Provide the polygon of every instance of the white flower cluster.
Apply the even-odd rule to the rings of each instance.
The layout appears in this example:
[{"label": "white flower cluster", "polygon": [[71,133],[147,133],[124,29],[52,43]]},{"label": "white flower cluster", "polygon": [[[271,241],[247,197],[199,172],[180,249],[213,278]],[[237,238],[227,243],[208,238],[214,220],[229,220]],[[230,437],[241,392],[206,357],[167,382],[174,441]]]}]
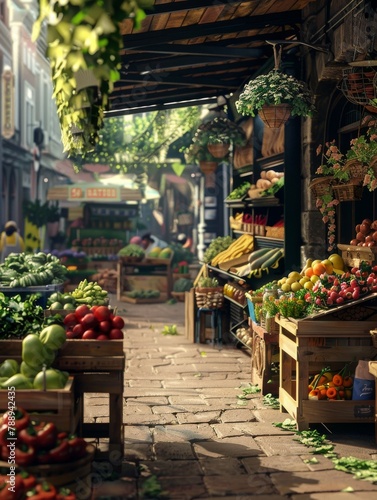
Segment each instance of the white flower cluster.
[{"label": "white flower cluster", "polygon": [[283,103],[291,104],[292,109],[290,114],[301,116],[311,116],[314,110],[311,94],[305,83],[297,79],[278,70],[273,70],[266,74],[260,75],[246,84],[236,103],[236,109],[240,114],[255,116],[258,110],[265,105],[277,105]]}]

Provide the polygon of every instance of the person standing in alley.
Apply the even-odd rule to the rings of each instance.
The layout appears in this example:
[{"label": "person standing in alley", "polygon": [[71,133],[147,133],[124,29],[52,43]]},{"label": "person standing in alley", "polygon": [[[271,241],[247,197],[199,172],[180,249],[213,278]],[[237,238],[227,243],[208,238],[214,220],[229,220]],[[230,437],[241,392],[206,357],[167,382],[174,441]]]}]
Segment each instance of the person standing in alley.
[{"label": "person standing in alley", "polygon": [[2,263],[9,254],[14,253],[19,253],[24,251],[25,247],[24,241],[18,231],[17,223],[11,220],[6,223],[4,227],[4,231],[1,233],[0,240],[0,262]]}]

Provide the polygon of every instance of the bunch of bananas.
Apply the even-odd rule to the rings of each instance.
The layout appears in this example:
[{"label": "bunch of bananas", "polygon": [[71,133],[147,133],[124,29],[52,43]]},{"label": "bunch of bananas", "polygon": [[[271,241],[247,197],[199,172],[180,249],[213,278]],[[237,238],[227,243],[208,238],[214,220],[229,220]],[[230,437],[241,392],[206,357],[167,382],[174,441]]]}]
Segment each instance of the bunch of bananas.
[{"label": "bunch of bananas", "polygon": [[254,247],[254,237],[248,234],[244,234],[234,242],[225,250],[221,252],[212,259],[211,265],[215,266],[223,262],[229,261],[239,257],[252,251]]},{"label": "bunch of bananas", "polygon": [[106,305],[108,301],[108,292],[102,289],[102,287],[96,282],[88,282],[86,278],[85,280],[81,281],[75,290],[70,293],[74,298],[77,303],[86,304],[90,306],[97,305]]}]

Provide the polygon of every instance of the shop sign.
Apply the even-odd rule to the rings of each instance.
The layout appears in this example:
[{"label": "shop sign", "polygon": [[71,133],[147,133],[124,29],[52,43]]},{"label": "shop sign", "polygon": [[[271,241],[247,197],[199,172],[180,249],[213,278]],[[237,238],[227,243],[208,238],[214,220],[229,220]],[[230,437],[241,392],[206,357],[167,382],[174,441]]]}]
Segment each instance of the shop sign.
[{"label": "shop sign", "polygon": [[2,76],[2,128],[1,132],[2,136],[6,139],[12,138],[15,132],[15,126],[14,119],[15,115],[14,104],[14,77],[12,71],[9,69],[4,69]]},{"label": "shop sign", "polygon": [[116,187],[82,187],[72,186],[68,188],[68,200],[93,201],[121,201],[120,189]]}]

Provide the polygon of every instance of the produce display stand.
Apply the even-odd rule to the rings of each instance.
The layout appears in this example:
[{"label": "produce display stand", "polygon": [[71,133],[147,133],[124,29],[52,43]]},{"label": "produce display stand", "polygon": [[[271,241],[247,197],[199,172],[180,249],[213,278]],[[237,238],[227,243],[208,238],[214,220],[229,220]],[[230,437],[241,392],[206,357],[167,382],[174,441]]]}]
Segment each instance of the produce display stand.
[{"label": "produce display stand", "polygon": [[[75,390],[79,400],[82,418],[79,424],[79,432],[84,437],[92,437],[109,438],[109,453],[115,450],[123,457],[124,450],[123,403],[125,356],[123,349],[123,340],[111,340],[105,341],[74,339],[69,339],[59,352],[54,364],[56,368],[67,371],[75,377]],[[109,395],[109,423],[90,423],[84,422],[85,413],[84,402],[85,393],[101,393]],[[99,451],[97,455],[102,455]]]},{"label": "produce display stand", "polygon": [[377,350],[372,344],[370,330],[375,328],[377,317],[376,312],[377,294],[373,293],[347,304],[324,311],[315,315],[301,319],[287,319],[281,316],[276,318],[279,328],[280,367],[279,398],[281,411],[286,410],[297,423],[298,430],[307,429],[310,423],[367,423],[374,422],[375,408],[375,401],[367,400],[308,400],[308,383],[310,375],[314,375],[327,365],[333,370],[340,370],[348,362],[352,362],[355,367],[359,359],[372,359],[377,354]]},{"label": "produce display stand", "polygon": [[253,321],[249,317],[249,323],[252,333],[252,339],[251,372],[251,384],[260,386],[262,395],[269,393],[275,396],[277,396],[279,392],[279,383],[272,371],[273,354],[278,352],[279,340],[279,334],[273,333],[268,333],[265,328]]},{"label": "produce display stand", "polygon": [[[15,404],[26,410],[32,418],[41,421],[53,422],[60,430],[71,433],[75,433],[79,425],[81,412],[80,413],[79,401],[75,393],[76,390],[74,377],[70,376],[64,389],[50,389],[45,391],[41,390],[20,389],[15,389]],[[3,414],[8,408],[9,399],[8,390],[0,390],[0,410]],[[7,358],[2,357],[0,362]],[[0,341],[2,343],[7,341]]]},{"label": "produce display stand", "polygon": [[22,299],[24,299],[32,294],[39,294],[40,298],[37,300],[37,304],[44,308],[47,306],[47,302],[50,295],[55,292],[63,291],[64,283],[57,285],[52,284],[36,286],[20,287],[6,287],[4,286],[0,287],[0,292],[7,296],[20,295]]},{"label": "produce display stand", "polygon": [[[173,277],[172,279],[171,259],[146,258],[139,262],[131,261],[124,257],[120,257],[118,261],[118,274],[117,297],[118,300],[131,303],[146,303],[161,303],[167,301],[171,296]],[[136,290],[153,290],[160,290],[160,297],[151,298],[136,298],[127,296],[125,292]]]}]

